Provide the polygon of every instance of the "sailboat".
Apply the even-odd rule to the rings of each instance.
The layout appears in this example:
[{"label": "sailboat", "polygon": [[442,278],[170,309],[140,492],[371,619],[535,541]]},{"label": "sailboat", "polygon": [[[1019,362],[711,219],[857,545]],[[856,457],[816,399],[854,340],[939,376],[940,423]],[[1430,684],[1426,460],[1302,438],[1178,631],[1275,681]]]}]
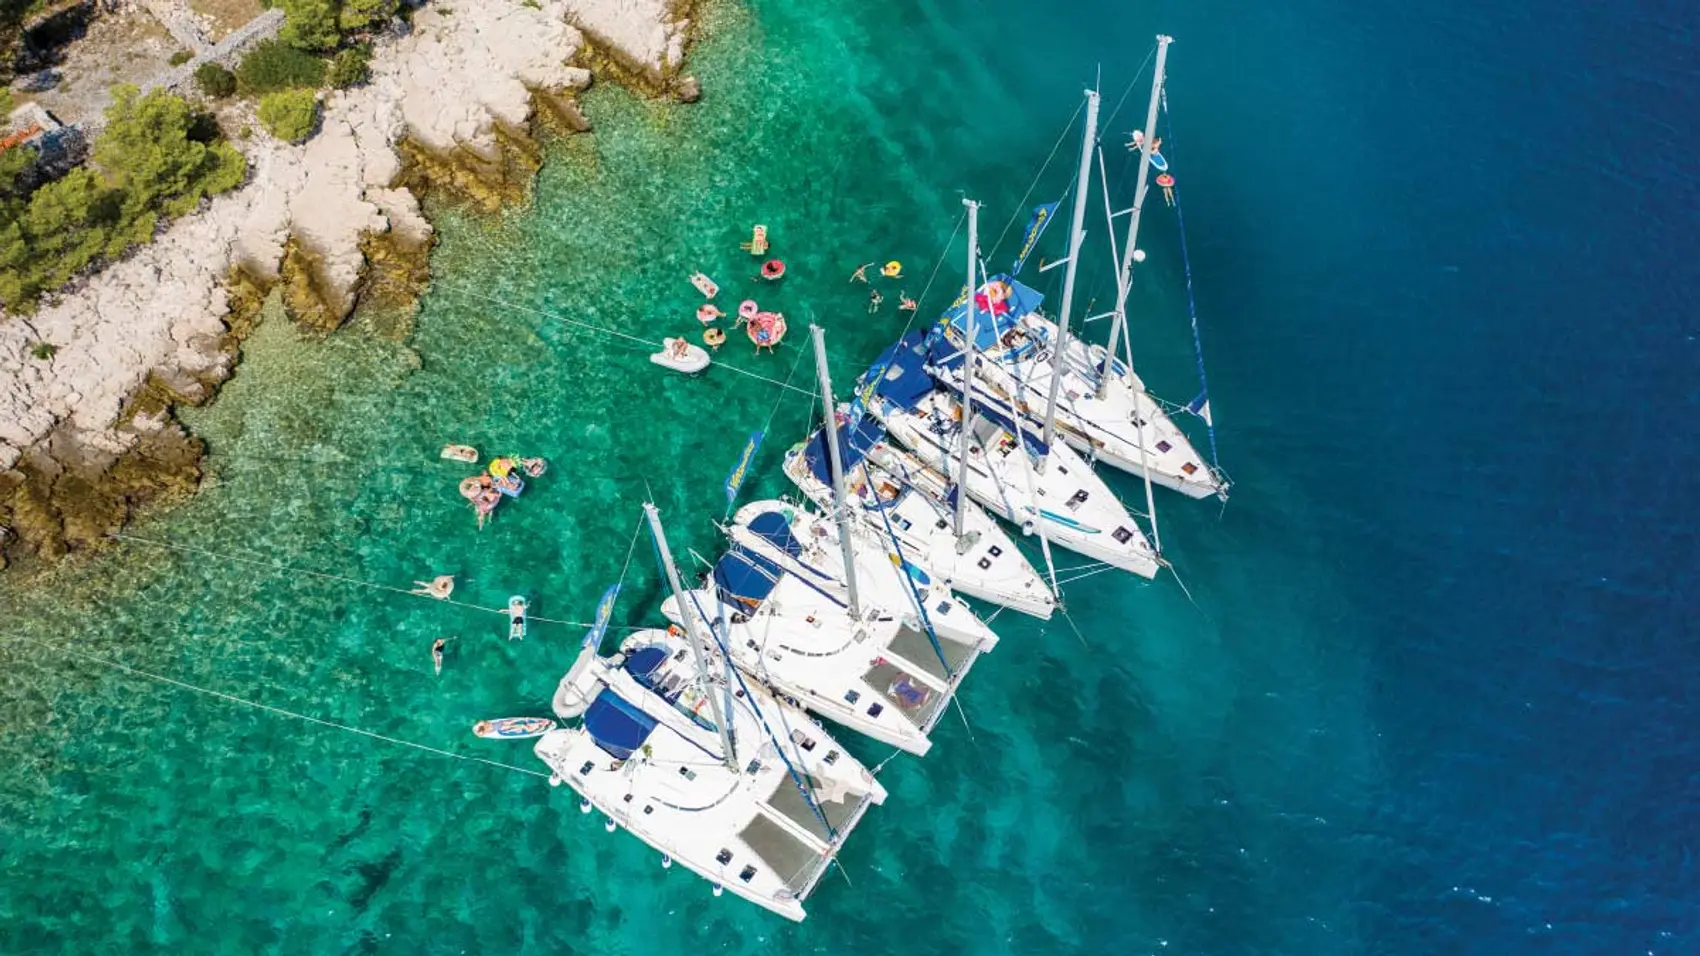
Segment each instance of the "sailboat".
[{"label": "sailboat", "polygon": [[[947,477],[888,440],[882,424],[855,406],[845,415],[855,415],[838,426],[838,443],[844,456],[851,513],[862,526],[883,537],[888,537],[902,550],[905,558],[954,590],[1046,620],[1054,611],[1056,600],[1040,576],[1005,531],[980,506],[971,501],[965,502],[965,533],[958,538],[951,522],[957,492]],[[820,429],[787,452],[782,470],[807,498],[823,508],[833,508],[826,434]]]},{"label": "sailboat", "polygon": [[[910,628],[932,627],[941,638],[991,649],[998,641],[998,635],[945,585],[892,548],[890,538],[851,524],[856,580],[886,606],[905,610]],[[777,499],[749,503],[738,510],[727,530],[731,542],[770,561],[787,572],[807,579],[836,599],[848,603],[848,577],[845,573],[837,529],[822,515],[808,512]]]},{"label": "sailboat", "polygon": [[[910,588],[863,587],[855,533],[845,498],[842,460],[835,430],[827,431],[839,559],[830,575],[804,558],[820,561],[821,545],[806,554],[792,521],[763,522],[763,535],[754,531],[754,514],[743,542],[737,538],[715,564],[705,588],[665,602],[662,612],[671,620],[708,626],[739,669],[810,711],[918,756],[931,748],[929,734],[976,659],[996,642],[996,636],[959,603],[940,615],[957,615],[949,628],[934,627],[927,601],[915,602]],[[824,413],[830,418],[833,402],[822,329],[811,326]],[[815,539],[812,525],[802,533]]]},{"label": "sailboat", "polygon": [[[1033,434],[1030,426],[997,410],[988,391],[950,368],[976,365],[978,335],[969,335],[963,348],[954,351],[937,331],[907,334],[881,356],[861,381],[860,398],[891,434],[928,465],[944,472],[957,471],[957,485],[988,510],[1047,541],[1145,577],[1154,577],[1159,567],[1156,552],[1126,508],[1077,453],[1061,443],[1048,443]],[[968,206],[970,289],[976,265],[977,203]],[[959,399],[934,380],[954,375],[962,385]],[[969,297],[967,315],[970,328],[978,328],[978,307]]]},{"label": "sailboat", "polygon": [[[664,867],[677,863],[713,884],[717,897],[725,890],[794,921],[806,917],[803,906],[868,808],[883,801],[887,793],[870,771],[802,711],[782,702],[728,668],[722,651],[706,644],[692,622],[687,631],[651,629],[631,634],[612,657],[600,657],[592,635],[560,685],[554,699],[555,714],[578,725],[549,731],[536,744],[535,753],[552,771],[551,784],[566,784],[580,794],[582,812],[601,811],[610,831],[622,827],[663,854]],[[674,594],[681,588],[652,505],[646,507]]]},{"label": "sailboat", "polygon": [[[1043,422],[1046,442],[1056,436],[1092,458],[1195,498],[1226,497],[1229,484],[1224,474],[1204,459],[1131,367],[1115,354],[1125,326],[1132,267],[1141,258],[1136,246],[1149,170],[1162,157],[1154,151],[1156,135],[1138,137],[1140,158],[1133,206],[1123,212],[1130,219],[1117,275],[1117,294],[1108,346],[1094,345],[1070,336],[1068,327],[1079,255],[1085,234],[1082,225],[1097,140],[1098,94],[1089,89],[1079,168],[1075,183],[1073,217],[1059,320],[1054,322],[1039,312],[1043,297],[1010,275],[997,275],[973,290],[974,317],[965,301],[946,314],[942,332],[958,348],[965,347],[973,317],[977,351],[983,358],[974,373],[998,394],[1005,414]],[[1162,96],[1169,36],[1159,36],[1145,131],[1155,131]],[[1208,422],[1209,410],[1205,395],[1200,394],[1195,411]]]}]

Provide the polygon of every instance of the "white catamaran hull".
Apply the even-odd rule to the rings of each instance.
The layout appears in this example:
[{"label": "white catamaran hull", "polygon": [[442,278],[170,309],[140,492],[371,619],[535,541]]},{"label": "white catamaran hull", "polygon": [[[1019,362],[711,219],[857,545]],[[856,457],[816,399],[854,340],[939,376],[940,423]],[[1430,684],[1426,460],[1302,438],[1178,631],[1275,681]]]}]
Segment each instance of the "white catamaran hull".
[{"label": "white catamaran hull", "polygon": [[[1160,566],[1148,541],[1124,506],[1073,450],[1061,445],[1050,448],[1042,469],[1033,465],[1016,437],[1001,427],[976,416],[974,433],[969,442],[967,492],[986,509],[1025,530],[1040,530],[1051,543],[1149,579],[1155,576]],[[870,404],[892,436],[910,448],[923,462],[941,471],[955,467],[958,457],[956,448],[961,432],[956,401],[942,391],[931,394],[913,409],[903,409],[882,400]]]},{"label": "white catamaran hull", "polygon": [[[847,476],[854,518],[864,527],[880,537],[895,537],[905,557],[956,591],[1042,619],[1050,619],[1056,601],[1040,576],[1005,531],[977,504],[968,501],[964,518],[966,546],[960,548],[946,496],[949,482],[915,457],[881,442]],[[783,470],[804,495],[823,508],[832,508],[832,489],[809,470],[800,445],[787,454]]]}]

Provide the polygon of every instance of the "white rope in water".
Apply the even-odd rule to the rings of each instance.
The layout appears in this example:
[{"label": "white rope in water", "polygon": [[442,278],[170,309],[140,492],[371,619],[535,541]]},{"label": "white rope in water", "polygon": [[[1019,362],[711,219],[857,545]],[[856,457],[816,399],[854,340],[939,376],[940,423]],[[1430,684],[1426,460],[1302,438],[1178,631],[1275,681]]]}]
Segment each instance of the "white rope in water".
[{"label": "white rope in water", "polygon": [[[501,299],[468,288],[443,285],[444,288],[487,301],[500,307],[529,313],[542,317],[560,321],[568,325],[621,338],[641,345],[647,348],[663,348],[663,342],[650,340],[555,313],[525,306]],[[806,394],[804,390],[778,380],[744,368],[723,360],[715,360],[711,366],[726,369],[779,387]]]},{"label": "white rope in water", "polygon": [[[292,567],[282,564],[153,539],[117,532],[109,536],[115,539],[145,544],[198,555],[266,567],[289,573],[307,575],[429,600],[435,602],[490,613],[506,615],[508,609],[482,606],[451,599],[438,599],[417,591],[332,573]],[[592,623],[555,619],[528,615],[526,620],[588,628]]]},{"label": "white rope in water", "polygon": [[485,758],[458,753],[411,741],[292,711],[187,682],[62,646],[14,635],[11,639],[62,652],[66,656],[99,664],[118,671],[271,713],[442,756],[479,763],[537,777],[548,778],[550,774]]}]

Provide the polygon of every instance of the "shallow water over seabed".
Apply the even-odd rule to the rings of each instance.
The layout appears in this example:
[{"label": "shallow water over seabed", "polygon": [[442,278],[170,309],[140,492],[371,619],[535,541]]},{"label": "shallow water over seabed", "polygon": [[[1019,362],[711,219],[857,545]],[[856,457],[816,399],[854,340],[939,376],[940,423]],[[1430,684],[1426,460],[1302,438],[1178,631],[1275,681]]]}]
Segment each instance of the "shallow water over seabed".
[{"label": "shallow water over seabed", "polygon": [[[1619,555],[1558,514],[1591,486],[1559,453],[1547,417],[1579,414],[1583,397],[1507,387],[1497,368],[1539,384],[1585,339],[1604,352],[1599,365],[1664,389],[1679,369],[1656,316],[1605,346],[1549,291],[1517,301],[1503,287],[1535,288],[1538,266],[1490,259],[1494,248],[1577,241],[1546,213],[1544,184],[1497,199],[1483,185],[1438,187],[1398,132],[1411,117],[1450,116],[1459,136],[1510,163],[1535,163],[1508,134],[1556,110],[1536,93],[1497,92],[1518,54],[1503,44],[1442,72],[1434,50],[1493,28],[1563,51],[1583,25],[1548,12],[1428,12],[1319,3],[1288,11],[1230,2],[1163,10],[1094,3],[1072,10],[940,0],[931,4],[713,5],[691,65],[707,93],[694,107],[649,103],[604,85],[585,97],[595,133],[551,142],[533,206],[488,219],[435,209],[442,239],[413,336],[395,343],[366,320],[312,344],[275,318],[258,328],[217,403],[184,416],[210,446],[211,481],[192,502],[133,527],[135,540],[27,591],[0,590],[0,886],[0,952],[517,953],[719,951],[1254,954],[1680,951],[1696,934],[1686,824],[1657,806],[1683,792],[1676,727],[1692,720],[1671,657],[1681,542],[1651,517],[1678,504],[1657,490],[1631,515],[1594,496],[1592,508],[1660,559]],[[932,317],[961,282],[960,194],[984,200],[982,246],[993,263],[1010,258],[1029,204],[1059,196],[1073,170],[1072,141],[1024,197],[1101,60],[1108,115],[1161,27],[1172,33],[1170,154],[1181,186],[1223,460],[1238,482],[1228,507],[1158,494],[1163,542],[1186,586],[1101,573],[1068,586],[1068,618],[996,617],[1003,643],[978,665],[927,759],[894,758],[881,774],[891,798],[867,816],[797,928],[710,889],[525,772],[420,752],[95,664],[105,659],[287,711],[534,771],[528,747],[473,739],[475,719],[544,712],[582,629],[540,621],[518,645],[493,609],[526,592],[537,616],[583,622],[632,555],[615,627],[656,624],[660,589],[638,510],[652,496],[688,572],[715,549],[725,480],[751,431],[768,431],[742,499],[789,493],[778,462],[813,416],[806,323],[826,327],[838,392],[901,328],[896,293],[928,290],[919,315]],[[1167,208],[1147,208],[1134,334],[1141,371],[1157,393],[1182,402],[1197,391],[1176,222]],[[735,335],[703,377],[664,374],[629,336],[697,335],[694,269],[789,316],[791,336],[770,356]],[[470,469],[436,457],[446,441],[549,458],[552,468],[480,532],[455,487]],[[738,244],[764,222],[789,275],[764,285]],[[851,269],[893,257],[906,267],[874,315]],[[1095,313],[1114,295],[1102,246],[1082,266],[1082,304]],[[1455,441],[1479,487],[1434,455],[1433,421],[1472,423]],[[442,572],[457,575],[456,607],[393,591]],[[1105,129],[1119,139],[1144,109],[1140,85]],[[1630,407],[1608,376],[1586,407]],[[1627,651],[1601,637],[1607,620],[1641,634]],[[1130,164],[1112,147],[1106,167],[1125,197]],[[1617,752],[1600,735],[1648,735],[1642,751]],[[429,646],[450,637],[443,676],[432,676]],[[1125,500],[1142,506],[1142,487],[1112,474]],[[842,735],[871,764],[890,751]],[[1664,445],[1672,465],[1693,461],[1692,447]],[[1580,579],[1560,552],[1602,572]]]}]

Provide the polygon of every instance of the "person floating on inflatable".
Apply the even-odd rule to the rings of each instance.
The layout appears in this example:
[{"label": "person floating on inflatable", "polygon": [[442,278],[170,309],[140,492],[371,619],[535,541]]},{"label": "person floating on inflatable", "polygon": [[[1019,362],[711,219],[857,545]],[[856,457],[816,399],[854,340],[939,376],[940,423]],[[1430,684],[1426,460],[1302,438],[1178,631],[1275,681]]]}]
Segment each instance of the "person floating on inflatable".
[{"label": "person floating on inflatable", "polygon": [[901,263],[895,259],[886,263],[881,270],[882,275],[888,278],[901,278]]},{"label": "person floating on inflatable", "polygon": [[1156,177],[1156,183],[1162,188],[1166,204],[1172,208],[1174,205],[1174,192],[1175,180],[1173,176],[1167,173],[1163,173]]},{"label": "person floating on inflatable", "polygon": [[410,593],[432,597],[441,600],[446,600],[451,596],[454,589],[454,579],[452,575],[439,575],[429,582],[423,581],[414,581],[416,586]]},{"label": "person floating on inflatable", "polygon": [[918,308],[918,304],[916,300],[907,296],[905,291],[900,291],[899,295],[900,301],[898,308],[899,312],[915,312]]},{"label": "person floating on inflatable", "polygon": [[726,336],[723,330],[716,328],[710,328],[703,333],[703,342],[713,349],[717,350],[719,346],[725,342]]}]

